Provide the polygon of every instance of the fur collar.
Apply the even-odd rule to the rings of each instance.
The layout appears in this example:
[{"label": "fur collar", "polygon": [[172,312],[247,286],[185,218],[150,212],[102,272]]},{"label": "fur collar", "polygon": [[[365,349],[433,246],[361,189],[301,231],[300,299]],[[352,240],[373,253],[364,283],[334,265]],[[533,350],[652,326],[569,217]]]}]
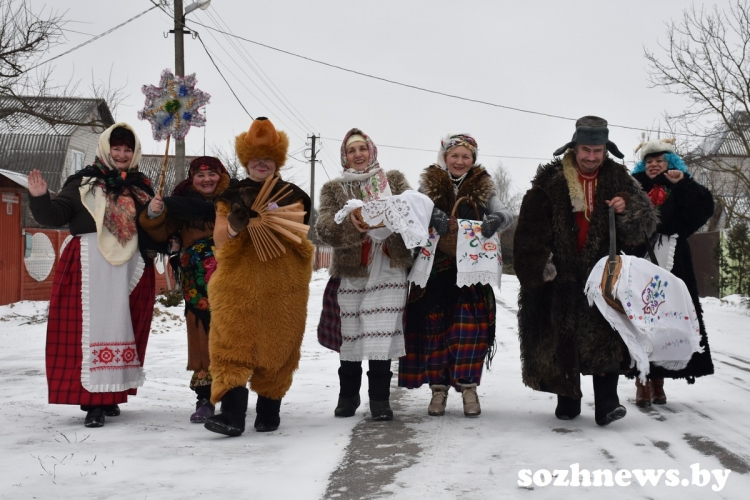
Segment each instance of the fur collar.
[{"label": "fur collar", "polygon": [[570,149],[564,156],[562,161],[563,169],[563,173],[567,183],[571,202],[573,208],[573,212],[581,212],[585,211],[585,196],[580,182],[578,178],[578,172],[575,166],[575,155]]},{"label": "fur collar", "polygon": [[480,210],[480,219],[484,208],[488,206],[489,201],[495,193],[495,186],[489,174],[480,164],[471,168],[459,189],[458,195],[455,194],[449,173],[436,165],[432,165],[423,171],[420,181],[420,190],[434,202],[435,206],[447,214],[452,212],[456,199],[465,196],[471,197]]}]

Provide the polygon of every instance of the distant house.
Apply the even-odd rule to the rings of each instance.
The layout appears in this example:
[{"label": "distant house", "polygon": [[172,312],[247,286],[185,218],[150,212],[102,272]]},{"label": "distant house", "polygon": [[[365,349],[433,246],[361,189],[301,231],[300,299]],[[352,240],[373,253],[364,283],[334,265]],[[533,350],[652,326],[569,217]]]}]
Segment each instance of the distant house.
[{"label": "distant house", "polygon": [[[67,228],[49,228],[40,226],[32,217],[28,205],[27,175],[34,169],[40,169],[51,193],[59,191],[67,177],[93,162],[102,128],[77,125],[51,125],[38,118],[27,116],[13,116],[11,120],[0,120],[0,224],[0,283],[0,305],[23,300],[48,300],[50,293],[54,271],[62,251],[70,238]],[[105,101],[81,98],[47,98],[37,100],[40,107],[54,107],[57,115],[70,122],[86,123],[96,120],[106,127],[115,123]],[[141,169],[157,187],[163,159],[161,155],[144,155],[140,163]],[[164,193],[170,195],[175,185],[174,158],[169,157]],[[157,288],[170,288],[174,283],[173,278],[164,275],[164,265],[158,265]],[[12,105],[12,101],[0,99],[0,113]]]},{"label": "distant house", "polygon": [[714,195],[720,202],[715,215],[710,222],[707,229],[714,230],[726,228],[731,221],[740,218],[750,218],[750,115],[745,111],[734,113],[731,125],[721,124],[705,139],[699,148],[689,154],[686,159],[690,170],[695,176],[696,180],[710,189]]}]

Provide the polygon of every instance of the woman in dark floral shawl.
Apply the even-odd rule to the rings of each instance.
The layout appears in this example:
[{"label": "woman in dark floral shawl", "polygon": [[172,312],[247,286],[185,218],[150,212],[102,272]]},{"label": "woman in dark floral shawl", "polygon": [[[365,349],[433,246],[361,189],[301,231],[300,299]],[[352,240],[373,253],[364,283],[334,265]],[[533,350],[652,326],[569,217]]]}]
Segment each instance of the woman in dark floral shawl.
[{"label": "woman in dark floral shawl", "polygon": [[213,252],[213,231],[215,216],[213,200],[230,185],[230,179],[225,167],[217,158],[203,156],[192,161],[189,170],[189,177],[176,187],[171,197],[163,198],[156,196],[149,205],[148,211],[141,213],[138,224],[156,241],[171,243],[171,247],[177,254],[172,258],[173,266],[177,271],[184,295],[188,342],[188,356],[187,369],[194,372],[189,386],[197,395],[196,410],[190,417],[191,422],[201,423],[214,414],[214,406],[210,401],[212,379],[209,370],[208,338],[210,326],[210,306],[206,287],[217,265]]}]

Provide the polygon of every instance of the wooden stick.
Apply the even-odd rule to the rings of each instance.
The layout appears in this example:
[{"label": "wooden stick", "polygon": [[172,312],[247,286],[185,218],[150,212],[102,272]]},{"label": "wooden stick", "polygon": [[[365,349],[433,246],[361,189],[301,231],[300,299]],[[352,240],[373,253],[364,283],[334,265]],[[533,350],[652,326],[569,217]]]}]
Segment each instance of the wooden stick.
[{"label": "wooden stick", "polygon": [[168,154],[171,136],[172,135],[168,135],[166,142],[166,147],[160,178],[158,191],[157,195],[162,196],[165,179],[168,160]]}]

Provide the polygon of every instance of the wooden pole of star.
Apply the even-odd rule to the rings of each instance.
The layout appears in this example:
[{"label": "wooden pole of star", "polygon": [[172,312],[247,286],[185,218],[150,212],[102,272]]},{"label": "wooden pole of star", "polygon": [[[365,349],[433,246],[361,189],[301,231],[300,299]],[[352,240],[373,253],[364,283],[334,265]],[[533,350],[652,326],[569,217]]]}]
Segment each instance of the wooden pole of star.
[{"label": "wooden pole of star", "polygon": [[171,134],[167,136],[166,143],[166,147],[160,178],[158,190],[158,195],[162,197],[163,190],[166,174],[168,160],[168,156]]}]

